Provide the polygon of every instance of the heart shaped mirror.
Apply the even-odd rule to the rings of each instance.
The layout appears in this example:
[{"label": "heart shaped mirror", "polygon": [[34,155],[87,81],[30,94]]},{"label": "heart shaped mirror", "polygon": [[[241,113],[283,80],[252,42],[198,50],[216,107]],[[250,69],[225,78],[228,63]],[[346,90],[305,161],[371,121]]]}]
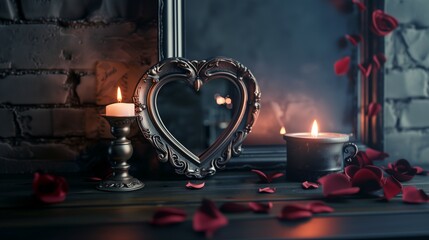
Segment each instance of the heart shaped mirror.
[{"label": "heart shaped mirror", "polygon": [[254,76],[246,67],[234,60],[226,58],[217,58],[207,61],[191,61],[180,58],[171,58],[163,61],[151,68],[140,80],[136,89],[134,99],[139,117],[138,123],[143,134],[157,150],[159,161],[168,162],[174,167],[176,172],[190,177],[201,178],[215,174],[216,170],[224,168],[231,157],[240,155],[242,142],[250,132],[257,118],[260,107],[260,91]]}]

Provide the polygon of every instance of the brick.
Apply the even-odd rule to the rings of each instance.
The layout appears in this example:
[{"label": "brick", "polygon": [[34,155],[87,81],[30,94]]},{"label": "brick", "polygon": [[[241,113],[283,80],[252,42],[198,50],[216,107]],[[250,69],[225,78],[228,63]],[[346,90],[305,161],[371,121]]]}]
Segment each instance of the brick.
[{"label": "brick", "polygon": [[0,143],[0,173],[15,173],[34,172],[38,170],[43,170],[53,172],[75,172],[79,170],[79,168],[75,161],[79,153],[66,144],[58,143],[36,144],[32,144],[27,142],[23,142],[18,145],[11,145],[7,143]]},{"label": "brick", "polygon": [[427,44],[429,41],[429,29],[414,29],[408,28],[410,29],[402,29],[401,32],[407,48],[407,51],[412,58],[416,63],[425,67],[429,67],[429,48],[427,48]]},{"label": "brick", "polygon": [[31,109],[24,111],[20,113],[20,119],[22,119],[23,133],[25,135],[35,136],[40,137],[50,137],[79,136],[85,136],[85,109],[61,108],[57,108],[55,109]]},{"label": "brick", "polygon": [[18,76],[10,75],[0,80],[0,103],[23,104],[50,104],[65,103],[68,93],[68,91],[64,84],[65,84],[67,77],[66,75],[39,75],[27,74]]},{"label": "brick", "polygon": [[4,109],[0,109],[0,138],[14,137],[16,134],[14,119],[14,115],[12,111],[10,110]]},{"label": "brick", "polygon": [[96,79],[94,75],[87,75],[80,78],[80,84],[77,86],[76,91],[79,97],[80,103],[83,104],[95,104],[96,102]]},{"label": "brick", "polygon": [[119,19],[139,19],[146,21],[157,17],[157,0],[147,0],[143,1],[139,0],[100,0],[96,1],[80,0],[55,0],[45,1],[21,0],[23,12],[26,19],[34,19],[55,18],[65,20],[78,20],[101,21],[107,22]]},{"label": "brick", "polygon": [[413,61],[409,56],[410,55],[406,52],[408,51],[408,47],[404,44],[402,40],[401,33],[397,31],[390,34],[385,37],[385,55],[387,56],[387,60],[385,64],[385,69],[390,69],[395,67],[406,68],[412,67],[415,65]]},{"label": "brick", "polygon": [[428,112],[429,106],[429,100],[415,99],[417,100],[413,100],[404,108],[400,117],[400,126],[403,128],[418,128],[429,127],[429,116]]},{"label": "brick", "polygon": [[16,5],[15,5],[13,0],[4,0],[0,1],[0,19],[11,20],[17,19],[18,18],[17,15]]},{"label": "brick", "polygon": [[397,70],[389,71],[385,76],[385,98],[399,98],[422,97],[427,97],[428,86],[427,85],[428,79],[428,75],[424,70],[420,69],[409,69],[401,71]]},{"label": "brick", "polygon": [[429,16],[427,13],[427,9],[429,6],[428,0],[411,0],[413,1],[405,0],[389,0],[385,2],[385,11],[389,14],[393,15],[400,23],[407,24],[414,24],[420,27],[429,27]]},{"label": "brick", "polygon": [[93,70],[97,61],[102,60],[112,60],[126,62],[134,62],[140,65],[153,65],[157,60],[157,28],[155,24],[147,24],[140,28],[135,24],[131,22],[120,23],[105,25],[93,25],[77,27],[62,27],[51,24],[21,24],[1,25],[0,28],[0,46],[9,46],[0,50],[0,62],[11,62],[11,67],[21,69],[78,69]]},{"label": "brick", "polygon": [[396,116],[393,104],[388,102],[385,102],[383,112],[385,113],[383,114],[384,126],[386,128],[394,128],[396,125],[397,120],[397,116]]},{"label": "brick", "polygon": [[384,136],[384,151],[390,155],[387,161],[391,162],[399,159],[404,158],[408,160],[413,163],[427,163],[427,155],[426,155],[429,151],[429,133],[418,131],[404,131],[402,132],[394,131],[392,132],[386,132]]}]

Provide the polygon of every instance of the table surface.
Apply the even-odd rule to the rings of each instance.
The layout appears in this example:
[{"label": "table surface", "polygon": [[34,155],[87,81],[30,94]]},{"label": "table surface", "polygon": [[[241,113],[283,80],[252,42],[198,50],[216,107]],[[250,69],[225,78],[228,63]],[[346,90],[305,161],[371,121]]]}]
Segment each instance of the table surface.
[{"label": "table surface", "polygon": [[[396,238],[407,237],[424,238],[429,235],[429,204],[416,205],[403,203],[399,195],[389,202],[384,202],[376,197],[352,197],[326,203],[335,209],[334,213],[318,214],[309,220],[295,222],[279,221],[276,217],[283,206],[289,203],[316,200],[324,200],[320,189],[308,190],[302,189],[300,183],[287,182],[284,177],[269,185],[278,189],[274,194],[260,194],[257,189],[269,184],[258,183],[258,177],[249,171],[225,171],[205,180],[206,186],[199,190],[185,189],[186,180],[171,180],[159,181],[142,179],[146,184],[145,188],[134,192],[122,193],[103,192],[95,190],[96,183],[86,181],[84,177],[77,175],[67,175],[70,191],[65,202],[59,204],[43,206],[35,205],[32,196],[32,175],[6,175],[0,176],[1,191],[0,196],[0,239],[101,239],[105,240],[116,239],[205,239],[204,234],[192,231],[192,216],[203,198],[212,199],[218,206],[225,202],[271,201],[275,205],[269,214],[242,213],[236,214],[225,214],[229,220],[229,224],[215,233],[213,239],[237,239],[338,238],[342,239],[361,238]],[[168,227],[155,227],[148,223],[156,209],[162,206],[176,207],[185,209],[188,215],[186,222]],[[429,176],[416,176],[413,180],[403,185],[414,185],[429,192]]]}]

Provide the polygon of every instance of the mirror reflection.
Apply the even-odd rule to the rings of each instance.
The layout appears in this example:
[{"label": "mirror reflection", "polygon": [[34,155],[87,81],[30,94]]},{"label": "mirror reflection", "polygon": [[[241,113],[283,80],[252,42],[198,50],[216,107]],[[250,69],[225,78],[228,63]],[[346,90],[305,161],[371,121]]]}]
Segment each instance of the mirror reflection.
[{"label": "mirror reflection", "polygon": [[226,79],[214,79],[205,83],[199,91],[195,92],[194,88],[188,83],[182,80],[174,80],[166,84],[160,89],[157,99],[158,111],[163,124],[170,133],[175,138],[185,147],[196,155],[199,156],[221,136],[228,127],[232,118],[237,111],[238,91],[234,84]]}]

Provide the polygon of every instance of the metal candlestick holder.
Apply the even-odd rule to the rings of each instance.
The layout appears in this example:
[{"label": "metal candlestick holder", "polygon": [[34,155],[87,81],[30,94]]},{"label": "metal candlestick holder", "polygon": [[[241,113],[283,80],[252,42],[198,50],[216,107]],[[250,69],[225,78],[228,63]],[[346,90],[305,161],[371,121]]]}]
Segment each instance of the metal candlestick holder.
[{"label": "metal candlestick holder", "polygon": [[108,150],[109,160],[111,163],[113,171],[112,175],[106,179],[102,180],[96,188],[99,190],[106,191],[122,192],[138,190],[144,187],[144,183],[128,174],[130,166],[126,161],[133,155],[133,148],[131,143],[132,142],[125,137],[130,133],[130,125],[136,118],[136,116],[110,116],[102,115],[109,123],[111,127],[110,129],[112,134],[116,139],[111,142]]}]

